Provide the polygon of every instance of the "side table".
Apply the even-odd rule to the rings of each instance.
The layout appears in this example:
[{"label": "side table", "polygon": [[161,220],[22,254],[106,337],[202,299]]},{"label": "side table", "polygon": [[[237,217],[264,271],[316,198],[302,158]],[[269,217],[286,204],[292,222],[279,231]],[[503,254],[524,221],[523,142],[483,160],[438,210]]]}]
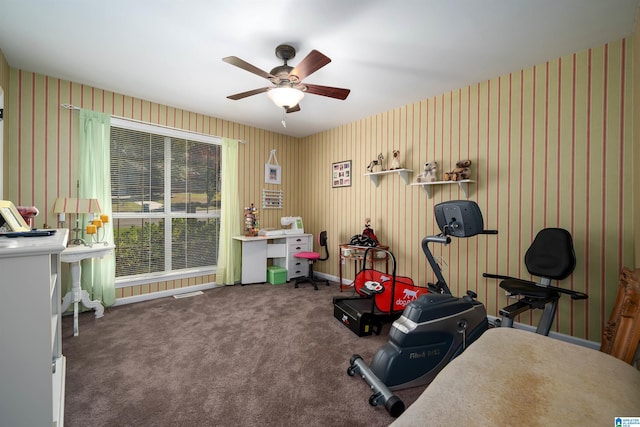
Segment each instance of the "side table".
[{"label": "side table", "polygon": [[[347,260],[355,261],[354,266],[354,278],[364,265],[364,253],[366,249],[370,249],[366,261],[369,262],[372,269],[374,268],[374,264],[378,262],[385,262],[385,272],[388,273],[388,264],[389,256],[387,252],[380,252],[383,251],[388,251],[389,247],[381,245],[374,247],[370,247],[346,244],[339,244],[339,280],[340,290],[352,288],[353,284],[347,285],[343,285],[342,268],[343,263]],[[377,257],[376,254],[378,252],[384,253],[384,257]]]},{"label": "side table", "polygon": [[112,253],[115,247],[113,244],[106,245],[102,244],[94,244],[93,246],[75,245],[69,246],[61,252],[61,262],[70,264],[70,269],[72,281],[72,288],[64,297],[62,303],[61,312],[64,313],[73,301],[74,307],[74,336],[78,336],[78,303],[82,302],[84,306],[95,310],[95,317],[100,319],[104,314],[104,308],[99,300],[90,301],[88,292],[81,289],[81,261],[85,259],[94,258],[101,258]]}]

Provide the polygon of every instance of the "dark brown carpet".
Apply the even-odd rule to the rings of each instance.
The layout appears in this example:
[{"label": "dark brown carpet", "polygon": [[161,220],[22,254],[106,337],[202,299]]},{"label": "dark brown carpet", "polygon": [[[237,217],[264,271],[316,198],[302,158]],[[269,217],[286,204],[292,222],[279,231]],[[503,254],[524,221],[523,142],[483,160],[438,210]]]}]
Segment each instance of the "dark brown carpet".
[{"label": "dark brown carpet", "polygon": [[[106,309],[104,318],[95,319],[92,311],[80,314],[79,336],[73,338],[73,317],[63,318],[63,351],[67,358],[65,426],[348,426],[386,426],[394,420],[382,406],[369,406],[370,389],[361,378],[347,376],[350,356],[357,352],[368,362],[381,345],[387,341],[388,324],[380,336],[358,337],[333,317],[332,296],[340,293],[336,284],[315,291],[307,284],[298,289],[288,283],[283,285],[258,285],[226,287],[205,291],[203,295],[181,299],[167,298]],[[422,387],[395,392],[408,407],[419,395]]]}]

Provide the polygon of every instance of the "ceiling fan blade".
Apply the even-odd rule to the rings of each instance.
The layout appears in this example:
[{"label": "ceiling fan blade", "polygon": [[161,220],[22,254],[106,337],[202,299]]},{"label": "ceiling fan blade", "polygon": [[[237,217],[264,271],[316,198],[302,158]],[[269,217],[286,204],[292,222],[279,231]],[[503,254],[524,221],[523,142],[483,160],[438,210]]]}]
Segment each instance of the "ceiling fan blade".
[{"label": "ceiling fan blade", "polygon": [[266,79],[277,79],[276,77],[265,71],[260,69],[245,61],[235,56],[231,56],[221,59],[225,62],[255,74]]},{"label": "ceiling fan blade", "polygon": [[286,113],[291,113],[295,112],[300,111],[300,107],[299,104],[296,104],[296,106],[286,109]]},{"label": "ceiling fan blade", "polygon": [[345,100],[350,93],[350,89],[331,87],[319,85],[309,84],[305,84],[307,93],[329,97],[336,98],[336,99]]},{"label": "ceiling fan blade", "polygon": [[316,50],[312,50],[289,74],[291,76],[298,76],[298,81],[302,81],[305,78],[326,65],[332,60],[320,52]]},{"label": "ceiling fan blade", "polygon": [[229,99],[233,100],[237,100],[261,93],[267,92],[272,87],[264,87],[262,88],[256,89],[236,94],[228,96],[226,97]]}]

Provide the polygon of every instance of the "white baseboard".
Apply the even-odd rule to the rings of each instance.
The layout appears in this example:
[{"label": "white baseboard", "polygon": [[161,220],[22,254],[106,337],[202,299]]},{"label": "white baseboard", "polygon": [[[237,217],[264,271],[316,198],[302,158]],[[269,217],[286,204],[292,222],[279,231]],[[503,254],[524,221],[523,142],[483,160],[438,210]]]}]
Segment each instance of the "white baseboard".
[{"label": "white baseboard", "polygon": [[112,306],[117,306],[145,301],[187,293],[202,290],[212,289],[225,286],[220,284],[212,283],[208,283],[206,284],[198,285],[162,291],[155,292],[116,299],[116,301]]}]

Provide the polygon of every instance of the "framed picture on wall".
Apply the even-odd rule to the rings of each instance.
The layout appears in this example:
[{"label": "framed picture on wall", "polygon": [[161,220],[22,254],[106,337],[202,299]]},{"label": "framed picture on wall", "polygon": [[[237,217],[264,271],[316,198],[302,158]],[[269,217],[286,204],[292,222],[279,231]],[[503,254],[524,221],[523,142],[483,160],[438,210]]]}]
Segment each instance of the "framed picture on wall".
[{"label": "framed picture on wall", "polygon": [[352,163],[350,159],[346,161],[332,163],[332,188],[347,187],[351,186],[352,174],[351,165]]},{"label": "framed picture on wall", "polygon": [[281,184],[281,166],[272,164],[265,164],[265,183],[270,184]]}]

